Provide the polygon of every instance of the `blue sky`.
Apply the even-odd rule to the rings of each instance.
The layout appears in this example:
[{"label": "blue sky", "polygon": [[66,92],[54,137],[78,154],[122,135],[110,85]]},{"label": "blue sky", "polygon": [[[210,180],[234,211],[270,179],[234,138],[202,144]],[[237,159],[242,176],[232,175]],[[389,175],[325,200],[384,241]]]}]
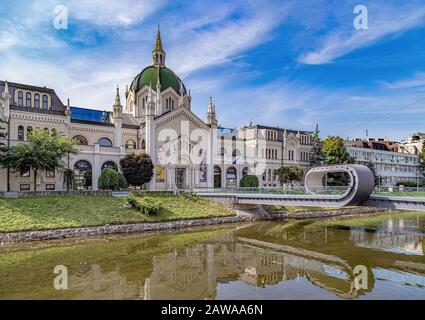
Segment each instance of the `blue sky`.
[{"label": "blue sky", "polygon": [[[109,111],[114,101],[114,91],[117,83],[122,91],[143,68],[150,64],[157,24],[161,24],[163,42],[167,55],[167,65],[182,77],[187,88],[191,89],[194,112],[204,118],[210,94],[214,98],[220,124],[230,127],[246,125],[250,122],[297,129],[312,130],[318,122],[323,136],[339,134],[345,138],[364,137],[367,128],[370,137],[402,139],[414,132],[425,131],[425,1],[314,1],[306,0],[282,1],[158,0],[154,1],[138,0],[103,1],[99,0],[49,0],[41,1],[19,0],[0,0],[0,79],[54,88],[64,102],[69,96],[72,105]],[[353,27],[354,7],[360,3],[368,8],[368,30],[357,30]],[[63,4],[68,10],[68,30],[58,30],[53,27],[54,7]]]}]

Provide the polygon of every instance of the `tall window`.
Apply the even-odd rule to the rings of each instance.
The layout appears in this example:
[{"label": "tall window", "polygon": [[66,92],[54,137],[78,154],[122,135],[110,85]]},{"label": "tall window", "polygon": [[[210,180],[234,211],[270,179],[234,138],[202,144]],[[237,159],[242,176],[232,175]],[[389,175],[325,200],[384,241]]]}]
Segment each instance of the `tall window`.
[{"label": "tall window", "polygon": [[39,108],[40,106],[40,98],[39,94],[35,94],[34,99],[34,108]]},{"label": "tall window", "polygon": [[24,132],[24,128],[23,126],[19,126],[18,129],[18,141],[24,141],[25,136]]},{"label": "tall window", "polygon": [[18,93],[18,106],[21,107],[23,106],[23,93],[24,92],[20,91]]},{"label": "tall window", "polygon": [[31,93],[26,93],[26,107],[29,108],[31,107]]},{"label": "tall window", "polygon": [[27,129],[27,137],[30,135],[33,130],[34,129],[30,126],[28,126]]},{"label": "tall window", "polygon": [[48,109],[48,99],[47,95],[43,95],[42,98],[42,108],[46,110]]},{"label": "tall window", "polygon": [[174,100],[170,97],[166,99],[166,106],[167,110],[173,110],[174,108]]},{"label": "tall window", "polygon": [[128,149],[135,149],[136,147],[136,143],[132,140],[128,140],[125,145],[125,148]]}]

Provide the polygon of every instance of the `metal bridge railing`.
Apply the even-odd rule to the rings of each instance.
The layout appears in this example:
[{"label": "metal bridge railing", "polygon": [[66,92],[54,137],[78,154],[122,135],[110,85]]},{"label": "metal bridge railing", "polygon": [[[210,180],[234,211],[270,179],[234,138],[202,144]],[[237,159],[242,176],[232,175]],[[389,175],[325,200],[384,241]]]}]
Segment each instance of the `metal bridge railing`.
[{"label": "metal bridge railing", "polygon": [[307,189],[303,186],[290,186],[292,187],[274,188],[238,188],[234,187],[224,188],[197,188],[192,191],[199,193],[208,193],[231,194],[266,194],[273,195],[271,194],[280,195],[341,195],[345,193],[349,187],[347,186],[311,186]]}]

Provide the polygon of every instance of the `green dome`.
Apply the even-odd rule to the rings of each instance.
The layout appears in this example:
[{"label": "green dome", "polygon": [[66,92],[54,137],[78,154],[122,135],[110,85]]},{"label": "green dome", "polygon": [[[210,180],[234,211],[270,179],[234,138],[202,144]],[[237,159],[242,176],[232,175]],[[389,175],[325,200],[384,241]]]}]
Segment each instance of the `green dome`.
[{"label": "green dome", "polygon": [[[131,88],[135,90],[136,92],[142,88],[146,85],[149,86],[150,84],[155,91],[158,75],[158,67],[150,66],[146,68],[140,73],[136,76],[132,83]],[[161,92],[171,87],[179,94],[181,80],[179,79],[173,71],[165,67],[159,67],[159,73],[161,88]],[[186,89],[183,83],[183,88],[186,95]]]}]

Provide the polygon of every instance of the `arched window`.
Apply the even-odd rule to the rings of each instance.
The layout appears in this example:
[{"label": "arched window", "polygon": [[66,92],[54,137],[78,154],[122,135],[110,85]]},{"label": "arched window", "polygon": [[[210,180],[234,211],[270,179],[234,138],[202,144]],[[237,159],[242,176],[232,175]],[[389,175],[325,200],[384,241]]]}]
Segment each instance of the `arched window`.
[{"label": "arched window", "polygon": [[88,145],[88,141],[87,140],[84,136],[78,135],[74,137],[73,140],[75,140],[76,144],[79,145]]},{"label": "arched window", "polygon": [[106,168],[108,168],[112,169],[116,171],[118,171],[117,165],[112,161],[109,161],[105,162],[102,166],[102,170]]},{"label": "arched window", "polygon": [[42,98],[42,108],[46,110],[48,109],[48,99],[47,95],[43,95]]},{"label": "arched window", "polygon": [[31,108],[31,93],[27,92],[29,93],[26,93],[26,106],[27,108]]},{"label": "arched window", "polygon": [[112,141],[110,139],[106,138],[101,138],[98,140],[98,144],[101,146],[106,147],[113,147]]},{"label": "arched window", "polygon": [[146,144],[144,139],[143,139],[141,144],[141,148],[144,149],[146,148]]},{"label": "arched window", "polygon": [[53,136],[57,136],[57,132],[56,128],[52,128],[51,132]]},{"label": "arched window", "polygon": [[221,184],[222,176],[221,168],[218,166],[214,166],[214,188],[221,188]]},{"label": "arched window", "polygon": [[40,98],[39,94],[35,94],[34,97],[34,108],[39,108],[40,106]]},{"label": "arched window", "polygon": [[18,129],[18,141],[24,141],[25,137],[24,131],[24,127],[23,126],[19,126]]},{"label": "arched window", "polygon": [[48,128],[44,128],[44,131],[47,133],[49,133],[49,129]]},{"label": "arched window", "polygon": [[33,129],[31,126],[28,126],[27,129],[27,137],[32,133]]},{"label": "arched window", "polygon": [[136,142],[135,142],[132,140],[128,140],[125,145],[125,148],[128,149],[135,149],[136,147]]},{"label": "arched window", "polygon": [[249,172],[249,168],[247,167],[245,167],[242,172],[242,176],[244,176],[248,174]]},{"label": "arched window", "polygon": [[20,91],[18,93],[18,106],[21,107],[23,106],[23,93],[24,92]]}]

